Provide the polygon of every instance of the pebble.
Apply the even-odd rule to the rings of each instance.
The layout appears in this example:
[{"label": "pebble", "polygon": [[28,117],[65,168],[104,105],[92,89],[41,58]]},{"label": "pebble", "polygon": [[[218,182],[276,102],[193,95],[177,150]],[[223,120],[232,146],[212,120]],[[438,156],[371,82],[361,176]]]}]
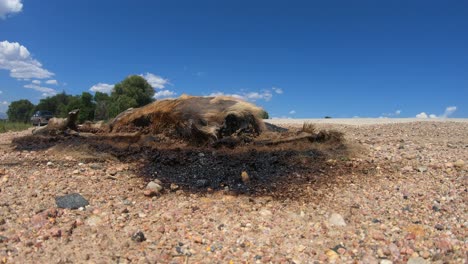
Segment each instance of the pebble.
[{"label": "pebble", "polygon": [[92,215],[86,219],[85,222],[87,225],[92,226],[97,226],[101,224],[102,222],[102,221],[101,217],[100,217],[96,215]]},{"label": "pebble", "polygon": [[104,167],[102,165],[98,164],[91,164],[90,167],[91,169],[96,170],[102,170]]},{"label": "pebble", "polygon": [[459,168],[463,168],[465,164],[466,163],[462,160],[460,159],[453,163],[453,166]]},{"label": "pebble", "polygon": [[158,192],[162,190],[164,188],[161,185],[153,181],[152,181],[148,183],[146,187],[146,189],[149,189],[154,190]]},{"label": "pebble", "polygon": [[56,203],[58,208],[78,209],[78,208],[87,206],[89,203],[84,197],[77,193],[73,193],[64,196],[60,196],[55,198]]},{"label": "pebble", "polygon": [[380,262],[380,264],[392,264],[394,263],[390,260],[386,259],[382,259]]},{"label": "pebble", "polygon": [[170,190],[172,191],[176,191],[179,187],[177,184],[173,183],[171,183],[170,186]]},{"label": "pebble", "polygon": [[246,171],[242,171],[241,176],[242,182],[245,184],[249,182],[250,180],[248,173]]},{"label": "pebble", "polygon": [[426,264],[428,263],[424,258],[420,257],[412,257],[408,260],[407,264]]},{"label": "pebble", "polygon": [[409,172],[413,171],[413,167],[411,166],[406,166],[401,169],[403,173],[404,172]]},{"label": "pebble", "polygon": [[195,186],[198,188],[202,188],[207,186],[208,184],[208,180],[204,179],[200,179],[196,181]]},{"label": "pebble", "polygon": [[427,167],[425,166],[419,166],[418,169],[419,172],[426,172],[427,171]]},{"label": "pebble", "polygon": [[47,166],[49,166],[49,167],[54,165],[50,160],[48,163],[47,161]]},{"label": "pebble", "polygon": [[339,226],[343,227],[347,225],[345,221],[341,215],[337,213],[332,213],[328,221],[329,221],[330,224],[335,226]]},{"label": "pebble", "polygon": [[325,253],[328,258],[329,261],[334,261],[338,259],[339,257],[339,255],[333,250],[330,249],[325,252]]},{"label": "pebble", "polygon": [[142,231],[138,231],[132,235],[131,239],[136,242],[142,242],[146,240],[144,233]]},{"label": "pebble", "polygon": [[62,230],[56,227],[55,227],[51,229],[50,230],[49,232],[50,236],[58,238],[62,236]]}]

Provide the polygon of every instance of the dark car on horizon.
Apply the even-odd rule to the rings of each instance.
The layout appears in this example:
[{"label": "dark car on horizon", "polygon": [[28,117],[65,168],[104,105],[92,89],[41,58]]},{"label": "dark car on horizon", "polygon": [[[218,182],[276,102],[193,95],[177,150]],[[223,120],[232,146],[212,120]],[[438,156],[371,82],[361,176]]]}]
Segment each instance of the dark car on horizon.
[{"label": "dark car on horizon", "polygon": [[49,120],[54,117],[53,116],[52,112],[48,111],[43,111],[39,110],[41,111],[36,111],[32,117],[31,116],[31,121],[33,126],[39,126],[48,124]]}]

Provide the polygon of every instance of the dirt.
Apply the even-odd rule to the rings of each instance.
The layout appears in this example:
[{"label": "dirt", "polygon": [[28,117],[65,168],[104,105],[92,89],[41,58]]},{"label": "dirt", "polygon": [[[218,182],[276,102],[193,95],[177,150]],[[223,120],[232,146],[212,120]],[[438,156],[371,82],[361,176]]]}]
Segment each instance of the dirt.
[{"label": "dirt", "polygon": [[[332,129],[343,132],[345,141],[311,142],[307,140],[271,145],[248,143],[235,147],[197,147],[159,137],[142,137],[133,134],[110,137],[83,134],[58,137],[29,137],[31,131],[0,134],[0,262],[9,263],[407,263],[467,263],[467,202],[468,122],[440,122],[364,125],[317,124],[317,129]],[[76,210],[57,208],[54,198],[78,192],[90,205]],[[148,181],[159,181],[163,186],[162,192],[152,198],[144,195]],[[288,125],[288,128],[299,129],[301,125]]]},{"label": "dirt", "polygon": [[[253,142],[233,145],[229,147],[209,146],[196,147],[180,140],[177,145],[170,139],[163,141],[159,140],[155,142],[153,137],[134,135],[90,135],[82,136],[78,134],[53,136],[27,136],[14,139],[13,143],[16,150],[21,151],[38,151],[52,148],[66,154],[70,152],[78,152],[82,155],[88,154],[88,161],[103,161],[102,157],[113,157],[121,162],[138,163],[138,169],[136,173],[147,181],[158,179],[167,190],[173,183],[187,193],[203,193],[223,190],[227,193],[235,195],[261,196],[268,195],[280,199],[309,199],[302,191],[305,186],[320,188],[320,184],[332,182],[337,175],[361,173],[367,170],[365,164],[353,163],[350,158],[358,154],[356,149],[342,139],[340,134],[335,138],[330,137],[334,132],[325,131],[317,134],[317,142],[311,142],[306,138],[272,146]],[[269,141],[273,135],[277,138],[293,136],[299,133],[300,129],[286,130],[271,126],[285,134],[272,133],[262,137],[259,143]],[[248,183],[243,181],[241,177],[241,173],[247,173],[249,179]],[[337,163],[336,159],[349,161]]]}]

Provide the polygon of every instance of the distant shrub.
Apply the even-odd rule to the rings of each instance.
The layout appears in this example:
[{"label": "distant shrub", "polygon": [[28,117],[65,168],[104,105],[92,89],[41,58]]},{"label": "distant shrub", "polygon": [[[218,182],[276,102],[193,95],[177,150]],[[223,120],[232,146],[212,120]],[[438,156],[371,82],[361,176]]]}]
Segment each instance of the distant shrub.
[{"label": "distant shrub", "polygon": [[264,119],[269,119],[269,116],[268,111],[267,113],[264,109],[263,112],[261,114],[261,118]]},{"label": "distant shrub", "polygon": [[18,122],[0,121],[0,133],[4,133],[10,131],[19,131],[28,129],[28,128],[32,126],[28,123]]}]

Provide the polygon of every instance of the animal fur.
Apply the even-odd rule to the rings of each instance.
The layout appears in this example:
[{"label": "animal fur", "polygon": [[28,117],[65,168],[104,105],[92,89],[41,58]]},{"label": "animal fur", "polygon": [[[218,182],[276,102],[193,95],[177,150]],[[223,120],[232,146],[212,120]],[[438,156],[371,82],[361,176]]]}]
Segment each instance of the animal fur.
[{"label": "animal fur", "polygon": [[227,137],[244,135],[248,134],[254,136],[259,134],[266,128],[261,118],[261,116],[264,110],[252,104],[236,98],[223,96],[211,97],[204,97],[183,95],[176,99],[169,99],[157,101],[143,107],[124,112],[110,124],[110,130],[115,133],[122,132],[132,132],[139,131],[145,133],[159,134],[162,133],[168,136],[182,138],[194,142],[213,142],[222,138]]}]

